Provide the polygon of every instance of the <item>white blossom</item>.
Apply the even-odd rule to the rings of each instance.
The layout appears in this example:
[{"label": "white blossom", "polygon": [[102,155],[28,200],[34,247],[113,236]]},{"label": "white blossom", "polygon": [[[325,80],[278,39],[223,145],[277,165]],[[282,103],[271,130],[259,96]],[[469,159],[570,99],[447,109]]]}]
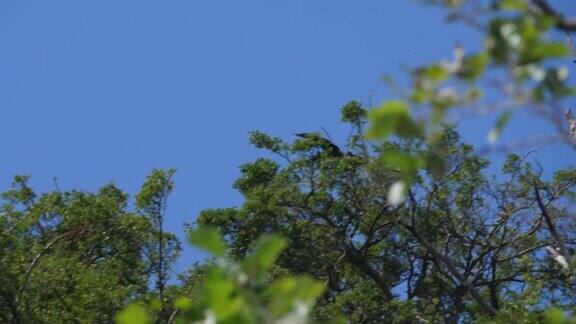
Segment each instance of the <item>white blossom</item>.
[{"label": "white blossom", "polygon": [[289,314],[282,318],[277,321],[276,324],[307,324],[308,314],[310,309],[310,305],[304,302],[300,301],[296,301],[294,305],[294,309]]},{"label": "white blossom", "polygon": [[558,70],[557,75],[558,73],[558,79],[562,81],[566,80],[569,74],[569,72],[568,68],[564,67],[562,67]]},{"label": "white blossom", "polygon": [[543,80],[545,76],[545,71],[542,69],[532,64],[531,64],[526,67],[526,71],[529,76],[535,81],[539,81],[538,82]]},{"label": "white blossom", "polygon": [[502,25],[500,29],[500,33],[505,37],[509,37],[510,36],[516,32],[516,26],[512,24],[508,23],[503,25]]},{"label": "white blossom", "polygon": [[520,35],[518,35],[516,26],[512,24],[506,24],[501,27],[500,32],[501,34],[506,40],[509,44],[511,46],[516,48],[520,46],[522,42],[522,39]]},{"label": "white blossom", "polygon": [[438,92],[439,97],[451,100],[452,101],[456,101],[458,96],[456,89],[453,87],[445,87],[440,89],[439,94]]},{"label": "white blossom", "polygon": [[214,313],[212,311],[208,310],[205,314],[205,318],[201,321],[195,323],[202,324],[216,324],[216,317]]},{"label": "white blossom", "polygon": [[403,182],[402,181],[398,181],[394,183],[393,183],[389,189],[387,198],[389,203],[394,206],[397,206],[404,202],[405,198],[405,195],[404,190],[405,186]]},{"label": "white blossom", "polygon": [[488,134],[487,139],[488,143],[491,144],[495,144],[498,139],[499,135],[498,131],[496,129],[492,129]]},{"label": "white blossom", "polygon": [[445,60],[441,61],[441,65],[451,73],[454,73],[460,69],[462,65],[465,54],[464,50],[460,47],[457,47],[454,51],[454,60],[452,61],[447,61]]},{"label": "white blossom", "polygon": [[518,34],[514,34],[507,38],[507,39],[509,43],[512,47],[517,48],[521,45],[522,41],[522,39]]},{"label": "white blossom", "polygon": [[550,255],[552,259],[558,263],[564,270],[568,270],[569,266],[567,261],[566,258],[555,249],[551,247],[547,246],[546,249]]}]

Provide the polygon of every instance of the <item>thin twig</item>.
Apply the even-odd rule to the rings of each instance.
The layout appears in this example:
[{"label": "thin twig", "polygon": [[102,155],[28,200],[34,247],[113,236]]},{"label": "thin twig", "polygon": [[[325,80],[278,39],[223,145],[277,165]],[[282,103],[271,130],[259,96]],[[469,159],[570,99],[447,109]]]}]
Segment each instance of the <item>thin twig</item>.
[{"label": "thin twig", "polygon": [[561,236],[557,230],[556,226],[548,212],[540,194],[540,190],[536,182],[534,182],[534,191],[537,203],[542,215],[546,222],[549,231],[555,242],[555,245],[559,248],[561,252],[564,257],[570,265],[571,257],[567,249]]},{"label": "thin twig", "polygon": [[576,31],[576,21],[566,18],[562,13],[558,11],[554,8],[545,0],[532,0],[532,4],[537,7],[540,12],[544,14],[554,18],[556,21],[556,28],[567,32]]}]

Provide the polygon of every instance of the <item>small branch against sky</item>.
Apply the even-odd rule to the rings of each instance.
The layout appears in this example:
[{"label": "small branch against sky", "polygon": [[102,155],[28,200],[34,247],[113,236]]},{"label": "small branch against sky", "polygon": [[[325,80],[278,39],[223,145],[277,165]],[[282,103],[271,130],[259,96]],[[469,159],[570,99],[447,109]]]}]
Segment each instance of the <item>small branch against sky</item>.
[{"label": "small branch against sky", "polygon": [[538,9],[544,14],[553,17],[556,21],[556,27],[566,32],[572,32],[576,31],[576,20],[568,18],[562,13],[551,6],[547,0],[530,0],[534,5]]}]

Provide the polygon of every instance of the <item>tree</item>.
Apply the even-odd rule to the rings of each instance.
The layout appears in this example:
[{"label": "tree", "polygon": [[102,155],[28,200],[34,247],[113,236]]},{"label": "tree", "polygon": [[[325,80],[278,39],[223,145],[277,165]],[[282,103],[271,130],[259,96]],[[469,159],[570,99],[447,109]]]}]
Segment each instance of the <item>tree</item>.
[{"label": "tree", "polygon": [[[342,108],[342,120],[351,127],[351,136],[342,144],[315,133],[297,133],[294,142],[252,131],[250,139],[255,146],[275,153],[276,159],[259,159],[240,167],[241,175],[233,185],[245,198],[240,207],[204,210],[195,222],[187,225],[191,241],[214,256],[180,274],[180,284],[171,283],[171,267],[181,248],[177,238],[164,230],[168,198],[174,187],[172,170],[153,170],[135,198],[135,210],[128,209],[129,196],[111,184],[95,192],[55,190],[38,196],[23,176],[16,176],[12,189],[4,193],[0,221],[0,321],[8,323],[108,322],[133,323],[169,323],[199,321],[225,323],[304,323],[308,316],[321,322],[341,318],[356,323],[497,322],[560,323],[576,312],[574,271],[576,243],[574,216],[576,169],[557,170],[547,179],[534,157],[539,148],[554,141],[573,146],[576,140],[576,119],[562,107],[576,94],[562,61],[569,57],[575,22],[561,14],[545,0],[522,1],[426,0],[447,10],[449,21],[462,22],[482,33],[485,42],[476,53],[466,53],[461,45],[455,49],[453,60],[436,62],[413,69],[407,87],[391,83],[398,90],[398,97],[367,109],[354,100]],[[447,124],[448,116],[464,111],[475,113],[487,111],[499,114],[488,136],[488,146],[479,150],[461,141],[454,125]],[[544,117],[556,128],[554,134],[500,144],[498,138],[513,115],[525,109]],[[510,154],[498,177],[487,174],[486,151],[508,152],[536,144],[524,154]]]},{"label": "tree", "polygon": [[[423,139],[416,137],[381,142],[367,141],[363,135],[367,113],[356,101],[343,107],[343,119],[356,132],[345,145],[351,155],[332,155],[315,136],[306,136],[291,143],[257,132],[251,134],[253,145],[276,153],[283,162],[261,159],[241,167],[241,175],[234,185],[245,197],[243,205],[237,208],[205,210],[198,219],[198,225],[217,226],[222,231],[235,259],[243,259],[249,252],[250,242],[267,233],[278,233],[290,240],[271,276],[304,274],[323,280],[328,290],[315,309],[314,316],[321,320],[341,314],[353,322],[373,323],[427,320],[434,322],[476,321],[482,319],[535,319],[550,305],[562,306],[572,310],[574,285],[569,279],[572,266],[563,267],[546,253],[546,247],[556,247],[561,255],[570,255],[574,247],[570,201],[576,183],[575,170],[558,171],[553,180],[543,181],[538,170],[526,162],[528,157],[510,156],[503,170],[509,179],[500,181],[486,176],[484,170],[490,162],[476,155],[472,146],[460,143],[456,132],[448,127],[432,148]],[[392,185],[399,181],[406,181],[405,202],[391,204],[387,199]],[[443,152],[442,171],[419,163],[439,151]]]},{"label": "tree", "polygon": [[0,221],[0,321],[7,323],[65,323],[112,322],[116,314],[130,302],[139,299],[153,303],[153,294],[148,287],[152,278],[156,279],[157,294],[159,301],[170,303],[170,308],[160,307],[158,314],[159,319],[172,307],[170,297],[174,288],[167,283],[170,267],[180,248],[173,234],[163,232],[162,225],[167,195],[172,189],[171,176],[173,171],[156,170],[151,173],[137,197],[137,212],[127,210],[129,196],[112,184],[104,186],[96,193],[73,190],[67,191],[56,190],[38,196],[28,184],[28,176],[16,176],[12,189],[2,194],[3,202]]},{"label": "tree", "polygon": [[155,283],[157,294],[160,304],[158,315],[158,320],[162,322],[167,322],[169,318],[169,308],[167,308],[168,300],[166,294],[166,290],[171,266],[177,258],[181,249],[180,244],[174,234],[165,232],[164,227],[165,216],[168,198],[174,187],[172,177],[175,172],[174,168],[167,170],[153,170],[144,183],[140,192],[136,197],[136,206],[139,211],[149,219],[152,225],[152,230],[150,244],[146,246],[146,255],[151,267],[151,269],[155,276]]},{"label": "tree", "polygon": [[77,191],[54,191],[37,196],[28,183],[28,177],[17,175],[12,189],[3,194],[2,218],[0,230],[0,277],[2,281],[0,308],[0,317],[4,323],[42,323],[111,321],[116,313],[134,296],[146,291],[149,279],[145,262],[142,258],[142,252],[146,244],[151,226],[147,219],[126,210],[127,195],[113,185],[104,186],[96,193]]}]

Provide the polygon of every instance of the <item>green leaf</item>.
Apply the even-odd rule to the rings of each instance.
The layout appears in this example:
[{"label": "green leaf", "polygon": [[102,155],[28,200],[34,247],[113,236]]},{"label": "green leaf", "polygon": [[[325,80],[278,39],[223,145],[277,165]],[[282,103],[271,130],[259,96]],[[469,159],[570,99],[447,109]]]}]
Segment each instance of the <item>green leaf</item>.
[{"label": "green leaf", "polygon": [[489,142],[492,143],[496,142],[500,136],[504,128],[508,123],[512,115],[512,111],[506,111],[500,115],[496,121],[494,126],[492,130],[490,131],[488,139]]},{"label": "green leaf", "polygon": [[178,313],[178,317],[176,319],[175,323],[178,324],[201,323],[202,320],[206,318],[206,314],[203,309],[197,306],[195,306],[190,308],[182,310]]},{"label": "green leaf", "polygon": [[557,58],[566,57],[570,55],[570,49],[564,43],[558,42],[545,42],[537,44],[539,45],[534,48],[535,52],[543,57]]},{"label": "green leaf", "polygon": [[527,46],[523,52],[521,57],[520,62],[524,64],[541,61],[541,60],[549,58],[559,58],[566,57],[570,55],[570,50],[565,44],[558,42],[536,42]]},{"label": "green leaf", "polygon": [[501,9],[508,10],[513,10],[524,11],[529,8],[524,0],[499,0],[501,1],[497,4],[499,5]]},{"label": "green leaf", "polygon": [[503,64],[507,62],[511,54],[511,49],[507,41],[503,36],[501,32],[503,26],[514,23],[510,21],[501,18],[497,18],[490,21],[489,30],[490,37],[488,39],[488,52],[491,58],[497,63]]},{"label": "green leaf", "polygon": [[295,303],[299,301],[310,303],[314,301],[322,295],[326,287],[321,283],[308,277],[289,277],[275,282],[267,289],[265,293],[270,299],[270,308],[273,314],[278,317],[291,311]]},{"label": "green leaf", "polygon": [[192,307],[193,303],[191,300],[185,297],[180,297],[175,300],[174,305],[177,309],[184,310],[189,308]]},{"label": "green leaf", "polygon": [[379,108],[371,111],[369,117],[371,122],[371,126],[368,132],[368,137],[375,139],[384,139],[393,133],[401,137],[410,138],[419,137],[421,133],[419,128],[410,117],[408,106],[406,102],[398,100],[394,100],[383,103]]},{"label": "green leaf", "polygon": [[421,86],[415,86],[411,94],[410,98],[414,103],[421,104],[429,100],[433,97],[433,92]]},{"label": "green leaf", "polygon": [[564,313],[561,309],[557,308],[552,308],[547,311],[546,312],[544,316],[545,318],[545,323],[550,324],[561,324],[565,323],[565,317]]},{"label": "green leaf", "polygon": [[502,113],[497,120],[495,124],[495,129],[497,129],[500,133],[505,126],[506,126],[510,119],[512,115],[512,113],[511,111],[507,111],[507,112]]},{"label": "green leaf", "polygon": [[243,265],[244,268],[247,272],[252,273],[266,270],[272,266],[279,254],[283,251],[287,244],[286,240],[276,235],[265,235],[260,238],[255,245],[254,252],[244,260]]},{"label": "green leaf", "polygon": [[229,278],[223,276],[220,272],[216,271],[209,274],[205,280],[202,292],[203,292],[203,301],[209,309],[215,313],[219,319],[224,319],[233,315],[239,310],[243,303],[243,301],[236,293],[236,284]]},{"label": "green leaf", "polygon": [[216,228],[210,227],[204,227],[191,231],[189,234],[189,238],[190,242],[196,246],[201,248],[217,256],[224,256],[225,252],[225,246],[222,238],[219,232]]},{"label": "green leaf", "polygon": [[395,169],[399,169],[404,179],[407,184],[411,183],[416,177],[419,169],[425,165],[424,161],[418,156],[414,156],[399,150],[388,150],[382,153],[381,161],[390,167]]},{"label": "green leaf", "polygon": [[149,318],[148,314],[146,310],[143,306],[136,304],[131,304],[122,311],[116,315],[115,320],[116,324],[146,324],[151,322]]},{"label": "green leaf", "polygon": [[476,79],[484,72],[489,61],[489,57],[486,53],[482,53],[476,55],[466,56],[463,60],[461,68],[458,72],[458,76],[471,81]]},{"label": "green leaf", "polygon": [[163,306],[161,300],[156,297],[152,297],[149,303],[150,304],[148,304],[152,311],[159,311],[162,307]]},{"label": "green leaf", "polygon": [[417,73],[418,73],[419,77],[428,81],[436,82],[440,82],[446,80],[449,76],[450,74],[448,70],[440,65],[436,64],[434,64],[419,70]]},{"label": "green leaf", "polygon": [[443,175],[445,173],[446,165],[445,160],[445,156],[436,151],[432,150],[427,153],[426,158],[426,166],[428,171],[435,176],[439,177]]}]

